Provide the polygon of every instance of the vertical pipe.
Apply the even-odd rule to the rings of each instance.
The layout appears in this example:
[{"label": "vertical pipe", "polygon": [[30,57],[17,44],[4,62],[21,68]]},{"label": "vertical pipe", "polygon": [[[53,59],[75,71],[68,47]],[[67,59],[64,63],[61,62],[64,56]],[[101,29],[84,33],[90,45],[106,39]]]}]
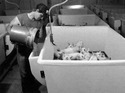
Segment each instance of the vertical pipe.
[{"label": "vertical pipe", "polygon": [[52,35],[52,30],[51,17],[51,10],[55,7],[59,6],[66,3],[68,0],[65,0],[64,2],[57,4],[56,4],[51,7],[50,6],[49,13],[49,18],[50,28],[50,32]]}]

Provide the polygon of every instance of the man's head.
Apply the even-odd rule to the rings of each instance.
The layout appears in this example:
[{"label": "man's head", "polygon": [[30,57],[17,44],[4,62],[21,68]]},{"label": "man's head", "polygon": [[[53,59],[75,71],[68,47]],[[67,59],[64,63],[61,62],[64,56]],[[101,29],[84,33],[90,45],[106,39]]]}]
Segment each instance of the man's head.
[{"label": "man's head", "polygon": [[48,7],[42,3],[41,3],[37,5],[36,8],[35,18],[36,20],[45,19],[46,18],[48,14],[47,15],[48,11]]}]

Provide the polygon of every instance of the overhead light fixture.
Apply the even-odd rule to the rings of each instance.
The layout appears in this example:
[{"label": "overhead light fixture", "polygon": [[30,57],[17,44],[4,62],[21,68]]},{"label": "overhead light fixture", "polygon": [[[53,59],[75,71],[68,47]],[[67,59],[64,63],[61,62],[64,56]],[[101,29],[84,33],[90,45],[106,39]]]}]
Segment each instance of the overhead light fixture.
[{"label": "overhead light fixture", "polygon": [[82,5],[68,5],[70,6],[66,6],[65,8],[70,9],[82,9],[86,6]]}]

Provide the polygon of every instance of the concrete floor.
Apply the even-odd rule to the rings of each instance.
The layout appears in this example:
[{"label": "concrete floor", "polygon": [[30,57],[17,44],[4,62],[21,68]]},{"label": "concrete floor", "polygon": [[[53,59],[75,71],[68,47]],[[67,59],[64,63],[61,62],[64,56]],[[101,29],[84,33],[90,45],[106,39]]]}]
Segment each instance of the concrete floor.
[{"label": "concrete floor", "polygon": [[[2,92],[0,92],[0,93],[21,93],[20,74],[19,74],[19,70],[17,65],[13,65],[13,67],[10,69],[10,71],[8,72],[7,76],[4,78],[4,80],[1,82],[1,85],[5,85],[3,86],[6,90],[2,89]],[[6,87],[8,87],[6,88]],[[1,90],[0,91],[1,91]]]},{"label": "concrete floor", "polygon": [[[0,93],[22,93],[21,88],[21,86],[20,81],[21,81],[19,72],[18,65],[16,64],[14,64],[10,70],[7,75],[4,79],[0,84]],[[41,93],[47,93],[47,89],[46,91],[45,88],[40,88]]]}]

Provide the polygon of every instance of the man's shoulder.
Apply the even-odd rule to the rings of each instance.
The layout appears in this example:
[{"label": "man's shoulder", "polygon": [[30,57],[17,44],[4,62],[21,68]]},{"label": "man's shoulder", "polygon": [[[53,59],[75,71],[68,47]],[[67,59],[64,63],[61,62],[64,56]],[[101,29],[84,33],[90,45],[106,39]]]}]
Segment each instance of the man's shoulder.
[{"label": "man's shoulder", "polygon": [[21,13],[23,14],[18,14],[17,17],[19,20],[19,21],[24,20],[27,18],[27,13]]},{"label": "man's shoulder", "polygon": [[18,14],[17,16],[27,15],[27,13],[20,13],[22,14]]}]

